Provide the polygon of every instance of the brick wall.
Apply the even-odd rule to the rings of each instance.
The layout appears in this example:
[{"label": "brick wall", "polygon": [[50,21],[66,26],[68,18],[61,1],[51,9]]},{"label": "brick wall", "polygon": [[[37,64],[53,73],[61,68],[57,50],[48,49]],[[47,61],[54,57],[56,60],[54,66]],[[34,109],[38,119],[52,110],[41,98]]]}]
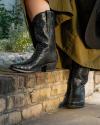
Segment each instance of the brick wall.
[{"label": "brick wall", "polygon": [[[67,84],[69,73],[69,71],[67,70],[58,70],[58,71],[42,73],[27,74],[13,73],[1,73],[0,78],[0,125],[12,125],[17,124],[24,120],[26,120],[32,117],[36,117],[40,115],[41,113],[45,112],[49,112],[57,110],[57,109],[62,101],[63,101],[67,88]],[[99,79],[100,72],[90,72],[89,76],[89,80],[86,86],[86,97],[92,95],[94,90],[100,82],[100,77]],[[95,84],[94,82],[95,80]]]}]

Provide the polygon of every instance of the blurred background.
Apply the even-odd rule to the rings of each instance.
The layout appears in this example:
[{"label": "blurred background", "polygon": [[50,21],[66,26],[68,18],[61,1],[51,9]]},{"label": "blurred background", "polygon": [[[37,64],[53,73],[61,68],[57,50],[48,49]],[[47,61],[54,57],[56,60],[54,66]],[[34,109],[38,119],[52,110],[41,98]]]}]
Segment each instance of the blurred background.
[{"label": "blurred background", "polygon": [[31,40],[29,36],[29,32],[28,32],[24,16],[23,8],[21,3],[20,1],[22,0],[0,0],[0,52],[28,52],[33,51],[32,44]]}]

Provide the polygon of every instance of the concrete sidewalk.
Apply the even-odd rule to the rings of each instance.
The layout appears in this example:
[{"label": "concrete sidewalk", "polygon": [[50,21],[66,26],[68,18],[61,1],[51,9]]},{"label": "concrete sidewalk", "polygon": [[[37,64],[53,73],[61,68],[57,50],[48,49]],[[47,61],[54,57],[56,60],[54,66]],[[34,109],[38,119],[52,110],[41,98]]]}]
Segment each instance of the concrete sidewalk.
[{"label": "concrete sidewalk", "polygon": [[85,108],[79,109],[59,109],[57,112],[42,116],[38,118],[30,120],[25,123],[21,124],[24,125],[100,125],[100,93],[95,93],[93,96],[93,98],[89,99],[86,101],[87,103]]}]

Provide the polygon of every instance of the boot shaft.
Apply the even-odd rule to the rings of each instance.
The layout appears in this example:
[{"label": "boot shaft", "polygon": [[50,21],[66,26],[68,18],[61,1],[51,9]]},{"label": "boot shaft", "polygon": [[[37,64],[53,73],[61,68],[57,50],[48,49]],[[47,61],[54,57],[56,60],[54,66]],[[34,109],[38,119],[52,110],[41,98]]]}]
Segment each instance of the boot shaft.
[{"label": "boot shaft", "polygon": [[49,60],[47,61],[54,59],[52,60],[57,60],[56,48],[55,33],[55,13],[52,11],[46,11],[44,12],[43,12],[39,14],[33,19],[32,24],[34,36],[34,40],[36,41],[37,45],[37,49],[39,48],[41,50],[46,51],[44,52],[45,56],[45,60]]}]

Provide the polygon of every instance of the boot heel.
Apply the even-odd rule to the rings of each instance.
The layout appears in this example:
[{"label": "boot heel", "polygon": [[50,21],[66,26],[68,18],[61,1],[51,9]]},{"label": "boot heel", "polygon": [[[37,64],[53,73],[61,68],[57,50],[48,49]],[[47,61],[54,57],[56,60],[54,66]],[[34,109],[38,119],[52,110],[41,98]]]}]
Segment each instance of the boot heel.
[{"label": "boot heel", "polygon": [[48,71],[52,71],[55,70],[56,66],[56,63],[48,63],[46,66],[42,67],[42,71],[44,72]]},{"label": "boot heel", "polygon": [[49,63],[51,64],[47,64],[46,70],[55,70],[56,66],[56,63]]}]

